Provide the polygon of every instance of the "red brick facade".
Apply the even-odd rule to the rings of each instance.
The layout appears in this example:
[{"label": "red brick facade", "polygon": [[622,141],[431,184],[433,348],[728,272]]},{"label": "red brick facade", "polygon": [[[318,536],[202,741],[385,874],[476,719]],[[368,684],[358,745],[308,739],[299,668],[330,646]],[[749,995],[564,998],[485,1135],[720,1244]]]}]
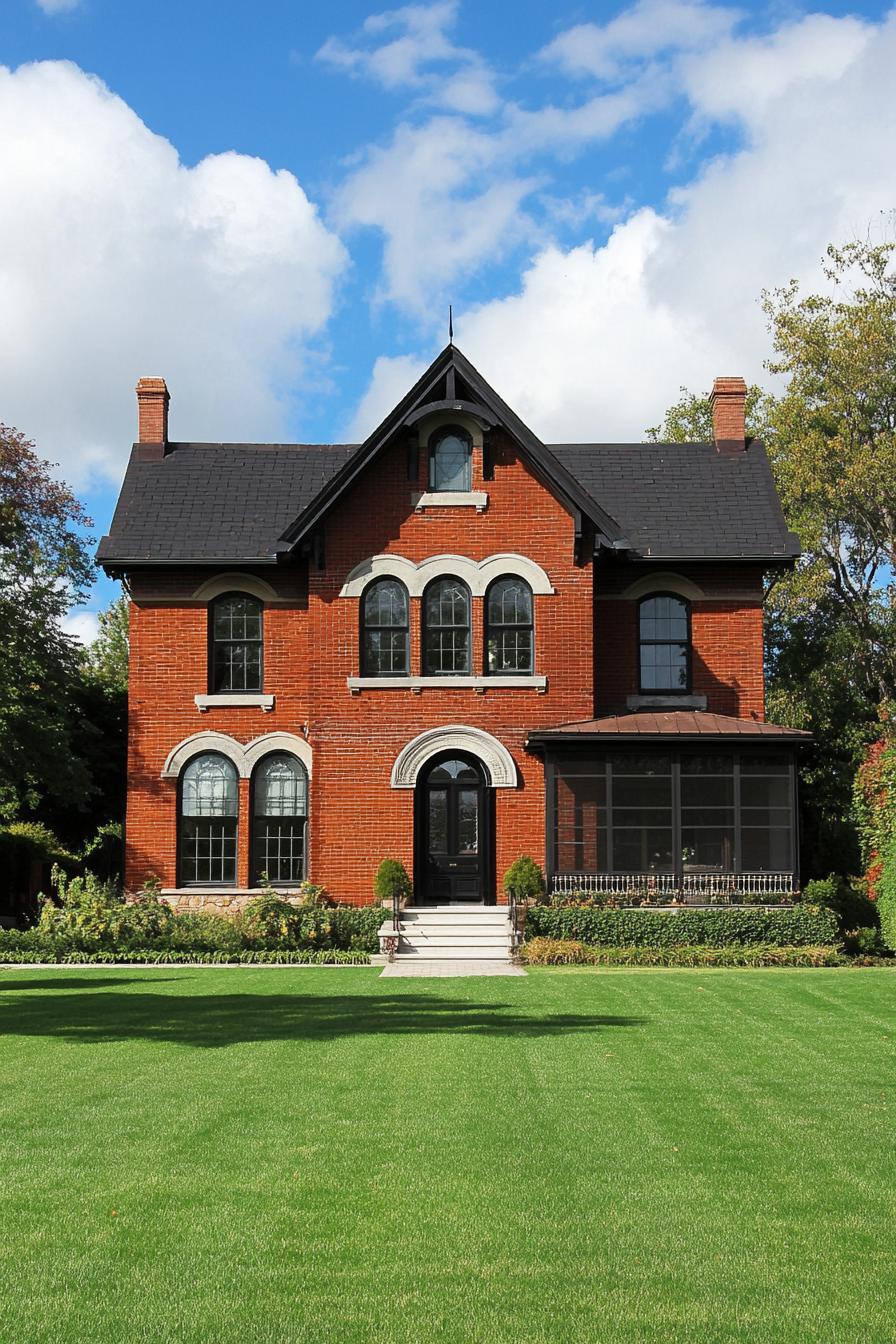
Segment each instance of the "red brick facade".
[{"label": "red brick facade", "polygon": [[[413,869],[414,790],[391,787],[390,773],[401,750],[422,731],[458,724],[488,732],[511,753],[519,777],[517,788],[494,788],[496,878],[522,852],[544,862],[545,799],[543,761],[525,748],[528,732],[625,709],[627,697],[638,693],[637,597],[650,582],[650,566],[618,562],[609,568],[575,556],[575,521],[549,488],[537,479],[508,435],[496,430],[492,447],[493,475],[483,480],[482,449],[474,451],[472,489],[488,493],[487,508],[463,506],[414,509],[422,486],[408,479],[407,449],[402,441],[388,447],[326,517],[323,563],[298,561],[262,573],[278,595],[264,611],[264,692],[274,696],[274,709],[222,706],[200,712],[193,698],[208,691],[208,602],[195,596],[210,570],[134,571],[132,582],[129,783],[127,823],[127,884],[134,889],[152,872],[169,888],[176,888],[177,778],[161,776],[169,753],[191,735],[211,730],[247,744],[260,735],[283,731],[307,742],[311,757],[308,875],[341,900],[359,903],[372,899],[372,878],[383,857],[397,857]],[[535,595],[535,673],[547,678],[546,688],[500,686],[349,689],[348,679],[359,674],[359,598],[339,596],[351,571],[375,555],[397,555],[417,564],[433,556],[456,555],[475,562],[506,552],[524,556],[545,570],[554,592]],[[671,570],[694,596],[691,600],[693,694],[705,695],[707,710],[743,718],[764,716],[761,569],[719,564],[657,568],[659,591],[668,591]],[[249,781],[241,778],[237,891],[249,882]],[[473,670],[483,670],[483,597],[473,597]],[[421,597],[411,597],[411,671],[420,671]]]}]

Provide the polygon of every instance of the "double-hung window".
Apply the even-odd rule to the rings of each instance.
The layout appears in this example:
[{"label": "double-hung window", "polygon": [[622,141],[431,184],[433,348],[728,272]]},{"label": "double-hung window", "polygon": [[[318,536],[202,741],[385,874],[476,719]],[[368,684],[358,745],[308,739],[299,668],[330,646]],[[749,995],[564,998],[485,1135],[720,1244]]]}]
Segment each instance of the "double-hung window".
[{"label": "double-hung window", "polygon": [[263,663],[263,609],[261,601],[246,593],[230,593],[218,597],[211,603],[209,611],[209,689],[212,694],[225,693],[258,692],[262,690]]}]

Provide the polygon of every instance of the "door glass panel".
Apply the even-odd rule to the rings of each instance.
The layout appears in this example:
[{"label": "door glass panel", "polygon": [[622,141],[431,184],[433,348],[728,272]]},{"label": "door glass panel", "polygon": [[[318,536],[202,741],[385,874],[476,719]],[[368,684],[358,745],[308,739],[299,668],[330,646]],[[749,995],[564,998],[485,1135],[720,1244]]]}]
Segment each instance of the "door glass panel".
[{"label": "door glass panel", "polygon": [[428,831],[429,849],[430,854],[442,854],[447,853],[447,818],[448,814],[447,805],[447,791],[443,789],[430,790],[428,797],[428,805],[429,827]]},{"label": "door glass panel", "polygon": [[461,789],[458,794],[458,850],[460,854],[474,855],[478,853],[478,790],[472,789]]}]

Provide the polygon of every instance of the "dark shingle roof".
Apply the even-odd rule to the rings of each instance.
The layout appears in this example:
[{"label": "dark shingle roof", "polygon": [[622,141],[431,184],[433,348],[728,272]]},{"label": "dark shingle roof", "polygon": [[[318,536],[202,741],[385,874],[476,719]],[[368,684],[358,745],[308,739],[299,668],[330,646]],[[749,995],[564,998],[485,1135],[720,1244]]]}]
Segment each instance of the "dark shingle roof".
[{"label": "dark shingle roof", "polygon": [[653,557],[762,558],[795,556],[799,550],[797,539],[787,530],[764,447],[754,440],[743,453],[729,456],[718,453],[713,443],[553,444],[547,447],[618,523],[636,553]]},{"label": "dark shingle roof", "polygon": [[168,454],[161,460],[143,461],[133,452],[109,532],[99,545],[98,560],[105,564],[132,562],[228,562],[272,559],[278,538],[352,455],[358,445],[207,444],[171,443]]}]

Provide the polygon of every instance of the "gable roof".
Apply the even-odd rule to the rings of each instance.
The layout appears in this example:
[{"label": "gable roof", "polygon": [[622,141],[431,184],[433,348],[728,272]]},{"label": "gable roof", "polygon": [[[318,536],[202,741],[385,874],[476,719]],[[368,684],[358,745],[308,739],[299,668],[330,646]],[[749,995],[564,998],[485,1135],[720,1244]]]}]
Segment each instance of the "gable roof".
[{"label": "gable roof", "polygon": [[763,446],[754,440],[742,454],[721,456],[713,444],[543,444],[454,345],[448,345],[376,430],[360,445],[170,443],[164,456],[150,459],[135,445],[109,532],[99,545],[97,561],[111,571],[144,564],[274,563],[308,546],[329,511],[398,433],[436,409],[469,410],[484,423],[502,426],[514,439],[529,467],[573,515],[577,543],[587,519],[601,548],[637,559],[734,558],[785,560],[800,554],[797,539],[787,531]]},{"label": "gable roof", "polygon": [[589,518],[603,539],[610,544],[625,544],[619,524],[534,434],[499,396],[456,346],[449,344],[440,353],[414,386],[365,441],[351,460],[327,484],[311,507],[305,510],[283,534],[282,541],[294,546],[312,532],[335,502],[389,443],[400,428],[418,419],[423,410],[468,409],[502,426],[512,435],[530,466],[573,513],[583,514]]}]

